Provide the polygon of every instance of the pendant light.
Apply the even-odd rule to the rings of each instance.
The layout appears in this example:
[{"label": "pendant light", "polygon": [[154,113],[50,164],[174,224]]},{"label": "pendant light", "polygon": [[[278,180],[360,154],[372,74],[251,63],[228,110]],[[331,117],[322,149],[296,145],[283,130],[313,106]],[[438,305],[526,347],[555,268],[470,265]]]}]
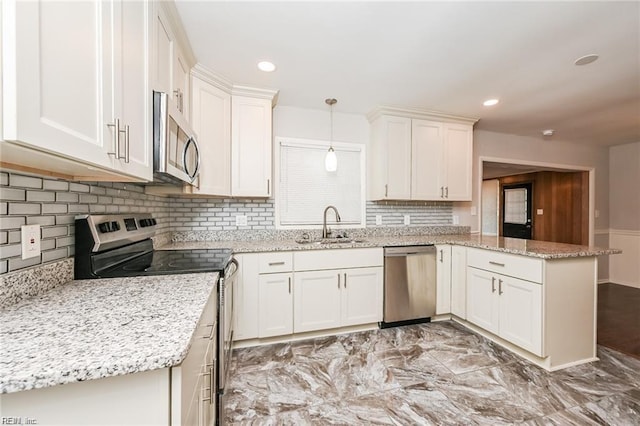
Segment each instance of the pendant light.
[{"label": "pendant light", "polygon": [[335,172],[337,169],[337,157],[333,147],[333,107],[337,102],[337,100],[333,98],[325,99],[325,103],[330,106],[330,117],[331,125],[330,142],[330,146],[325,158],[325,167],[326,171],[331,172]]}]

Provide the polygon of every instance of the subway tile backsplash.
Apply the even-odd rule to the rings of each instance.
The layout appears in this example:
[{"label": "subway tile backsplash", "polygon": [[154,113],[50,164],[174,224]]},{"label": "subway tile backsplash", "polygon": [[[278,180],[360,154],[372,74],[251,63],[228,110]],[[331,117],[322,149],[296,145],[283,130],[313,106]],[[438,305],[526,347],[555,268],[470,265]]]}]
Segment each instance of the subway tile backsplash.
[{"label": "subway tile backsplash", "polygon": [[[158,240],[167,241],[171,232],[252,230],[275,230],[275,207],[273,199],[236,199],[165,197],[144,194],[144,186],[138,184],[101,182],[73,182],[47,177],[30,176],[17,173],[2,171],[0,175],[0,275],[32,266],[57,261],[74,256],[74,217],[79,214],[93,214],[149,212],[158,220]],[[404,215],[411,215],[411,226],[451,225],[452,219],[452,202],[367,202],[367,227],[375,227],[375,215],[381,215],[383,220],[382,226],[404,226]],[[41,224],[41,256],[25,260],[21,260],[20,225]],[[247,226],[236,226],[236,215],[247,216]]]}]

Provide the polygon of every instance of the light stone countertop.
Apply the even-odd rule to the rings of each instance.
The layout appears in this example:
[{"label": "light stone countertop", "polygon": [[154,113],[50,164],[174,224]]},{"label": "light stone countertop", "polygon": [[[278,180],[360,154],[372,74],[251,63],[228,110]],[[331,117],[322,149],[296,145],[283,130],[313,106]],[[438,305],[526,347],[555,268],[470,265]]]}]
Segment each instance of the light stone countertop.
[{"label": "light stone countertop", "polygon": [[318,250],[327,249],[380,247],[440,244],[451,244],[484,249],[546,259],[556,259],[616,254],[622,250],[530,240],[510,238],[464,234],[458,235],[422,235],[400,236],[374,236],[361,238],[362,242],[333,244],[320,244],[316,243],[304,244],[298,243],[294,240],[281,240],[277,239],[267,240],[235,241],[207,241],[173,242],[158,248],[161,250],[180,249],[229,248],[235,253],[248,253],[282,251]]},{"label": "light stone countertop", "polygon": [[173,366],[183,361],[189,349],[196,326],[218,278],[218,273],[191,274],[85,280],[76,280],[0,310],[0,394],[151,370]]}]

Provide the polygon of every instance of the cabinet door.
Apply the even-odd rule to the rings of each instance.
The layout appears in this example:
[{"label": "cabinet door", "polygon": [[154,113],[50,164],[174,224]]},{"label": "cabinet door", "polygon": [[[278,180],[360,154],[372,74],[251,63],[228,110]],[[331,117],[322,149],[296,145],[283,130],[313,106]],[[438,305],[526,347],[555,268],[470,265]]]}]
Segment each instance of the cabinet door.
[{"label": "cabinet door", "polygon": [[412,159],[411,163],[412,179],[412,187],[411,198],[417,200],[439,200],[444,198],[445,185],[442,181],[443,143],[443,137],[444,127],[443,123],[424,120],[413,119],[412,122]]},{"label": "cabinet door", "polygon": [[466,319],[466,280],[467,276],[466,272],[467,268],[466,259],[466,247],[458,246],[451,246],[451,313],[463,319]]},{"label": "cabinet door", "polygon": [[295,333],[317,330],[336,328],[341,326],[341,294],[342,278],[339,270],[326,270],[322,271],[311,271],[296,273],[294,275],[294,329]]},{"label": "cabinet door", "polygon": [[342,271],[342,294],[341,325],[346,326],[378,322],[382,321],[383,305],[383,267],[369,267],[371,268],[348,269]]},{"label": "cabinet door", "polygon": [[16,141],[41,150],[109,168],[112,161],[107,153],[111,146],[111,139],[103,137],[102,108],[101,102],[103,90],[103,60],[110,55],[110,40],[103,40],[103,25],[109,23],[111,16],[110,2],[92,1],[81,2],[19,1],[5,0],[3,4],[3,21],[12,25],[3,25],[4,39],[2,72],[3,76],[3,140]]},{"label": "cabinet door", "polygon": [[261,338],[291,334],[293,331],[293,292],[292,273],[281,273],[277,274],[261,274],[259,277],[259,330],[258,337]]},{"label": "cabinet door", "polygon": [[167,18],[160,2],[155,4],[155,10],[153,28],[153,73],[152,84],[153,90],[166,93],[172,94],[173,84],[174,38]]},{"label": "cabinet door", "polygon": [[115,117],[110,117],[106,122],[112,122],[116,118],[120,118],[124,133],[121,137],[120,155],[126,158],[117,161],[117,168],[126,173],[147,180],[153,180],[152,159],[151,119],[152,119],[150,90],[148,74],[150,54],[148,41],[149,39],[151,7],[149,3],[141,2],[122,1],[117,3],[116,13],[120,15],[116,21],[117,35],[115,62],[116,80],[116,86],[114,90]]},{"label": "cabinet door", "polygon": [[258,324],[259,320],[258,316],[259,266],[259,254],[255,253],[244,254],[236,255],[235,256],[240,266],[237,277],[237,282],[234,294],[234,321],[234,340],[241,340],[258,338]]},{"label": "cabinet door", "polygon": [[436,314],[447,314],[451,312],[451,246],[447,245],[437,245],[436,248],[437,252],[436,275]]},{"label": "cabinet door", "polygon": [[231,139],[230,134],[231,112],[230,108],[231,98],[229,94],[193,75],[192,80],[192,96],[191,121],[199,143],[202,166],[198,177],[192,189],[192,193],[206,195],[229,196],[231,189]]},{"label": "cabinet door", "polygon": [[272,107],[271,100],[239,96],[232,96],[232,140],[231,157],[232,179],[231,183],[233,196],[269,197],[272,192],[271,172],[272,158]]},{"label": "cabinet door", "polygon": [[482,328],[495,334],[499,334],[499,305],[498,284],[496,274],[475,268],[467,267],[467,320],[472,323]]},{"label": "cabinet door", "polygon": [[386,174],[386,181],[385,194],[384,198],[389,199],[409,199],[411,194],[411,119],[400,117],[383,117],[383,122],[382,129],[383,133],[382,138],[386,146],[386,170],[382,171]]},{"label": "cabinet door", "polygon": [[542,285],[510,277],[498,275],[498,291],[500,295],[500,337],[537,355],[542,356]]},{"label": "cabinet door", "polygon": [[445,129],[443,171],[443,179],[445,183],[445,199],[452,201],[471,201],[472,173],[473,127],[469,125],[457,124],[446,124]]}]

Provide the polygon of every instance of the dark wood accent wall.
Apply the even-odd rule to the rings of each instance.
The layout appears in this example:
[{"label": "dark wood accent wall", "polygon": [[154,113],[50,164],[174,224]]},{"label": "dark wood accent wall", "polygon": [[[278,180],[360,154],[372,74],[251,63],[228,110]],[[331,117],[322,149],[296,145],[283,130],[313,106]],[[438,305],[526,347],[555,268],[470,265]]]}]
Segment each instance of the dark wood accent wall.
[{"label": "dark wood accent wall", "polygon": [[[544,171],[499,178],[500,184],[500,213],[502,209],[502,189],[503,185],[531,182],[533,195],[533,213],[532,217],[533,239],[574,244],[588,244],[588,225],[589,183],[588,172],[560,172]],[[500,216],[500,232],[502,236],[502,220]],[[544,210],[542,215],[537,214],[538,209]]]}]

